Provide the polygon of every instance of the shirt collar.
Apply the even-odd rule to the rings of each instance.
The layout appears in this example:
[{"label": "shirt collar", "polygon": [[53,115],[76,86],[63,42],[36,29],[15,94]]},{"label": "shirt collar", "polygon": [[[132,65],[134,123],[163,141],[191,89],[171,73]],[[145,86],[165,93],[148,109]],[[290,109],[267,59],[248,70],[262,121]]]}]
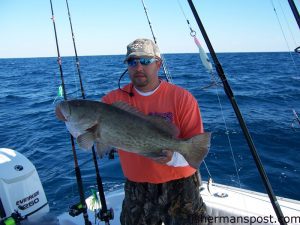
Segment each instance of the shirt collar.
[{"label": "shirt collar", "polygon": [[158,87],[151,91],[147,92],[143,92],[139,91],[135,86],[134,88],[137,93],[143,96],[149,96],[155,93],[159,88],[161,84],[161,81],[159,85],[158,86]]}]

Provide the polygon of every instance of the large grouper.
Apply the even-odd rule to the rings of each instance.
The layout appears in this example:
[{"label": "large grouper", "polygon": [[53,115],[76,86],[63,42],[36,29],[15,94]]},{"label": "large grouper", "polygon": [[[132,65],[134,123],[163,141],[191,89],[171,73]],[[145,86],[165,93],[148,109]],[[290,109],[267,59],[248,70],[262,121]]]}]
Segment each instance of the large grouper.
[{"label": "large grouper", "polygon": [[199,168],[200,164],[207,154],[210,146],[210,140],[211,134],[207,132],[197,135],[187,140],[175,138],[179,135],[178,128],[173,124],[158,116],[147,116],[140,112],[135,108],[123,102],[117,102],[111,105],[97,101],[85,100],[71,100],[58,103],[56,107],[56,115],[58,119],[65,122],[68,130],[77,141],[79,147],[86,150],[91,149],[94,144],[99,155],[102,156],[108,149],[115,148],[134,153],[150,158],[162,156],[163,150],[168,150],[175,151],[183,155],[189,165],[195,168]]}]

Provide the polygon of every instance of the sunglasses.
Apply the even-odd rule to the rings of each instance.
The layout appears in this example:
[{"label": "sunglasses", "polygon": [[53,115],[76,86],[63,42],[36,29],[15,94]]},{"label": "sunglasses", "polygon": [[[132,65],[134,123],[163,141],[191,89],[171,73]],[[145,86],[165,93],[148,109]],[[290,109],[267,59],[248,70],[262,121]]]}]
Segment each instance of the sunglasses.
[{"label": "sunglasses", "polygon": [[152,64],[154,62],[158,61],[158,59],[152,58],[143,58],[135,59],[131,58],[133,59],[128,59],[127,62],[128,66],[133,67],[137,66],[138,61],[141,65],[143,65],[144,66]]}]

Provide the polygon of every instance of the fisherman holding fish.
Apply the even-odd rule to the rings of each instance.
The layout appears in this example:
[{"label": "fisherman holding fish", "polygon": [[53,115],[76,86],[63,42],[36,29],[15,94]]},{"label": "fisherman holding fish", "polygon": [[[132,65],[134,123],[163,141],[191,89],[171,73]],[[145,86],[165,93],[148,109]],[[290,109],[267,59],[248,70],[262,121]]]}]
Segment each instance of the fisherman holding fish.
[{"label": "fisherman holding fish", "polygon": [[[125,186],[125,197],[121,217],[121,225],[145,224],[150,225],[159,224],[161,220],[167,225],[172,224],[176,225],[191,224],[202,224],[196,218],[205,215],[205,206],[199,193],[199,182],[196,169],[191,167],[180,153],[166,150],[164,150],[162,156],[151,159],[133,153],[120,150],[119,153],[122,167],[124,174],[127,179]],[[127,52],[125,62],[128,66],[128,72],[132,83],[122,88],[130,94],[127,94],[119,90],[113,91],[103,97],[102,101],[109,104],[119,101],[125,102],[143,112],[143,114],[163,117],[167,121],[174,123],[180,129],[178,138],[188,139],[204,132],[200,113],[197,102],[193,96],[185,90],[160,79],[159,80],[158,73],[162,63],[160,53],[157,45],[148,39],[138,39],[127,45]],[[207,155],[206,151],[202,153],[202,159]],[[203,151],[198,145],[198,151]]]},{"label": "fisherman holding fish", "polygon": [[83,100],[77,100],[61,102],[56,108],[56,114],[59,119],[65,122],[69,131],[76,138],[80,148],[89,149],[95,144],[97,152],[101,155],[111,146],[118,149],[121,164],[124,175],[127,179],[125,185],[125,198],[123,202],[120,220],[122,225],[157,225],[163,223],[167,225],[182,225],[189,224],[198,225],[207,224],[206,207],[199,192],[200,183],[197,170],[207,154],[210,143],[210,133],[204,132],[200,111],[196,99],[187,91],[182,88],[160,79],[158,75],[162,62],[160,53],[156,44],[148,39],[137,39],[128,45],[125,61],[127,65],[131,83],[120,89],[113,90],[102,98],[102,102]]}]

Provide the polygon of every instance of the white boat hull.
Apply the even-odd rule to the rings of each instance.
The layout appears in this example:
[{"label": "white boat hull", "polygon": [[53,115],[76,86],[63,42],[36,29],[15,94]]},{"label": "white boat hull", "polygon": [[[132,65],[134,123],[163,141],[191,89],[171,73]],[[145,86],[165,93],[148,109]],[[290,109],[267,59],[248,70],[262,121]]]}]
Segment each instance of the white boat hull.
[{"label": "white boat hull", "polygon": [[[261,193],[219,184],[214,184],[210,186],[208,191],[207,183],[205,181],[200,188],[200,192],[207,207],[208,214],[211,215],[209,219],[213,224],[224,225],[236,224],[241,225],[251,224],[255,225],[262,224],[279,224],[269,199],[267,195]],[[278,197],[278,201],[285,217],[286,222],[289,224],[300,224],[300,201],[293,200],[285,198]],[[119,219],[124,195],[123,190],[118,190],[106,194],[107,206],[113,208],[114,212],[114,219],[109,223],[112,225],[119,225],[120,223]],[[60,224],[84,224],[83,216],[71,217],[67,212],[59,216]],[[89,209],[88,212],[90,221],[93,223],[95,214],[91,209],[91,201],[92,197],[89,197],[86,201]]]}]

